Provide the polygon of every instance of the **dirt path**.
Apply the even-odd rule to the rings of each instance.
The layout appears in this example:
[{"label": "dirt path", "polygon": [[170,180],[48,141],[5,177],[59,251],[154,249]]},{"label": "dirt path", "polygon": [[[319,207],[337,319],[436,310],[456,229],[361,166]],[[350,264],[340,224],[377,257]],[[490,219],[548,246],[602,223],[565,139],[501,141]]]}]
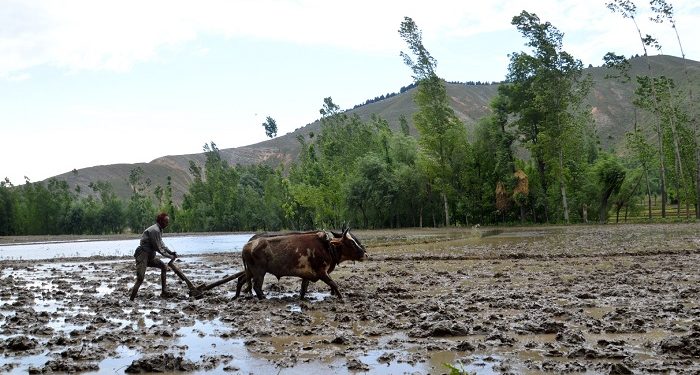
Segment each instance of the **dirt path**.
[{"label": "dirt path", "polygon": [[[492,228],[431,230],[357,231],[372,259],[364,263],[343,263],[332,275],[344,293],[345,303],[338,302],[323,283],[310,284],[310,299],[299,301],[300,280],[267,278],[264,288],[269,300],[233,299],[234,282],[212,290],[201,300],[189,299],[186,286],[169,273],[169,284],[178,296],[165,300],[159,298],[158,271],[150,269],[135,304],[126,297],[134,279],[133,260],[89,260],[46,263],[0,262],[0,371],[22,373],[61,372],[116,373],[150,371],[226,372],[235,373],[448,373],[445,362],[481,374],[585,372],[591,374],[617,374],[661,372],[696,373],[700,370],[700,286],[698,224],[593,226],[510,228],[500,231]],[[179,267],[195,282],[211,282],[242,269],[238,253],[184,258]]]}]

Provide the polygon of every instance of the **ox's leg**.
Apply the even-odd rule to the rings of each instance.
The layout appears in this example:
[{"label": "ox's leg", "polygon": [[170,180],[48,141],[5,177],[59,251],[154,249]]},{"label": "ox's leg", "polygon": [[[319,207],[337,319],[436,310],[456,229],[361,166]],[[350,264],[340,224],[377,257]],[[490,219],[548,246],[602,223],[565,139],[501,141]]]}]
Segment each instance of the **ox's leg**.
[{"label": "ox's leg", "polygon": [[253,275],[253,288],[258,299],[265,299],[262,289],[265,273],[261,273],[263,274]]},{"label": "ox's leg", "polygon": [[307,279],[302,279],[302,284],[300,294],[300,299],[304,299],[306,294],[309,283],[309,280]]},{"label": "ox's leg", "polygon": [[340,292],[339,291],[337,284],[330,278],[330,276],[324,273],[320,276],[320,280],[324,281],[331,289],[331,293],[333,296],[333,294],[337,295],[338,299],[342,300],[342,296]]},{"label": "ox's leg", "polygon": [[243,284],[247,282],[249,285],[250,283],[250,278],[247,272],[246,272],[237,279],[236,293],[234,297],[234,299],[239,298],[240,294]]},{"label": "ox's leg", "polygon": [[243,293],[250,294],[252,294],[252,282],[253,278],[251,274],[247,273],[241,276],[237,279],[236,294],[234,297],[234,299],[238,298],[240,296],[241,290],[245,283],[246,287],[243,291]]},{"label": "ox's leg", "polygon": [[252,294],[252,279],[251,277],[247,277],[247,281],[245,290],[243,291],[248,294]]}]

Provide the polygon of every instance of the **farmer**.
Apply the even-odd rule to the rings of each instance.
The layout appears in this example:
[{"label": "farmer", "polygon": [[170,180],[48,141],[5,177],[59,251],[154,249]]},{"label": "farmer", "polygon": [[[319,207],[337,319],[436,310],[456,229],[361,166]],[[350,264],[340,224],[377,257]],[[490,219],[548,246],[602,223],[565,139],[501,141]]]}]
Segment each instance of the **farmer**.
[{"label": "farmer", "polygon": [[137,248],[134,255],[136,263],[136,273],[137,277],[136,282],[131,291],[130,301],[134,300],[143,281],[147,267],[156,267],[161,269],[161,297],[166,298],[173,296],[166,290],[166,276],[167,266],[160,259],[156,258],[156,251],[173,260],[177,257],[177,254],[169,249],[164,244],[162,240],[162,232],[169,224],[170,219],[166,213],[160,213],[156,219],[156,223],[149,227],[144,231],[140,240],[140,244]]}]

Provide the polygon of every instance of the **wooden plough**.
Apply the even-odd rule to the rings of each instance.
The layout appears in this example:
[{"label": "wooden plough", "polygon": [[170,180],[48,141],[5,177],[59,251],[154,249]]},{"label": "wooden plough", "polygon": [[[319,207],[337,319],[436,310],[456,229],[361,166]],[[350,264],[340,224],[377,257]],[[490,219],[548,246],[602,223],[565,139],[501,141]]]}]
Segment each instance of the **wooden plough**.
[{"label": "wooden plough", "polygon": [[194,285],[174,263],[174,259],[167,263],[169,267],[174,271],[177,276],[185,282],[189,290],[189,296],[196,298],[202,298],[205,291],[209,290],[216,287],[238,278],[246,273],[245,271],[241,271],[235,274],[227,276],[221,279],[214,282],[208,284],[204,283],[198,285]]}]

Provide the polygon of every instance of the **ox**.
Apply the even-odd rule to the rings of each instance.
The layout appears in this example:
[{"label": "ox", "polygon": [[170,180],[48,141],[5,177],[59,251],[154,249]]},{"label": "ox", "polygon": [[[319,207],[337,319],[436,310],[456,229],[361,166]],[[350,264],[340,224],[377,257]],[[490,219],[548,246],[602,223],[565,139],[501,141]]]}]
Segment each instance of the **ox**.
[{"label": "ox", "polygon": [[[283,236],[313,234],[321,236],[322,235],[320,231],[291,231],[289,232],[264,232],[256,234],[251,237],[248,242],[255,240],[259,238],[266,238]],[[246,275],[245,271],[235,274],[240,275],[238,278],[238,284],[247,283],[244,293],[251,293],[252,289],[252,282],[251,278]],[[343,234],[330,230],[331,234],[336,238],[341,238]],[[237,293],[234,299],[238,297],[240,293]]]},{"label": "ox", "polygon": [[268,273],[275,275],[278,279],[284,276],[295,276],[303,279],[299,298],[304,298],[309,282],[324,281],[331,289],[331,293],[337,295],[342,301],[342,296],[336,283],[328,276],[334,269],[336,265],[346,260],[357,260],[361,261],[367,258],[366,251],[358,239],[351,234],[348,228],[341,233],[334,233],[332,238],[323,231],[309,232],[302,232],[287,234],[262,234],[253,236],[244,246],[242,250],[242,257],[246,273],[238,279],[235,299],[239,296],[243,284],[252,281],[254,291],[259,299],[265,298],[262,289],[264,277]]}]

